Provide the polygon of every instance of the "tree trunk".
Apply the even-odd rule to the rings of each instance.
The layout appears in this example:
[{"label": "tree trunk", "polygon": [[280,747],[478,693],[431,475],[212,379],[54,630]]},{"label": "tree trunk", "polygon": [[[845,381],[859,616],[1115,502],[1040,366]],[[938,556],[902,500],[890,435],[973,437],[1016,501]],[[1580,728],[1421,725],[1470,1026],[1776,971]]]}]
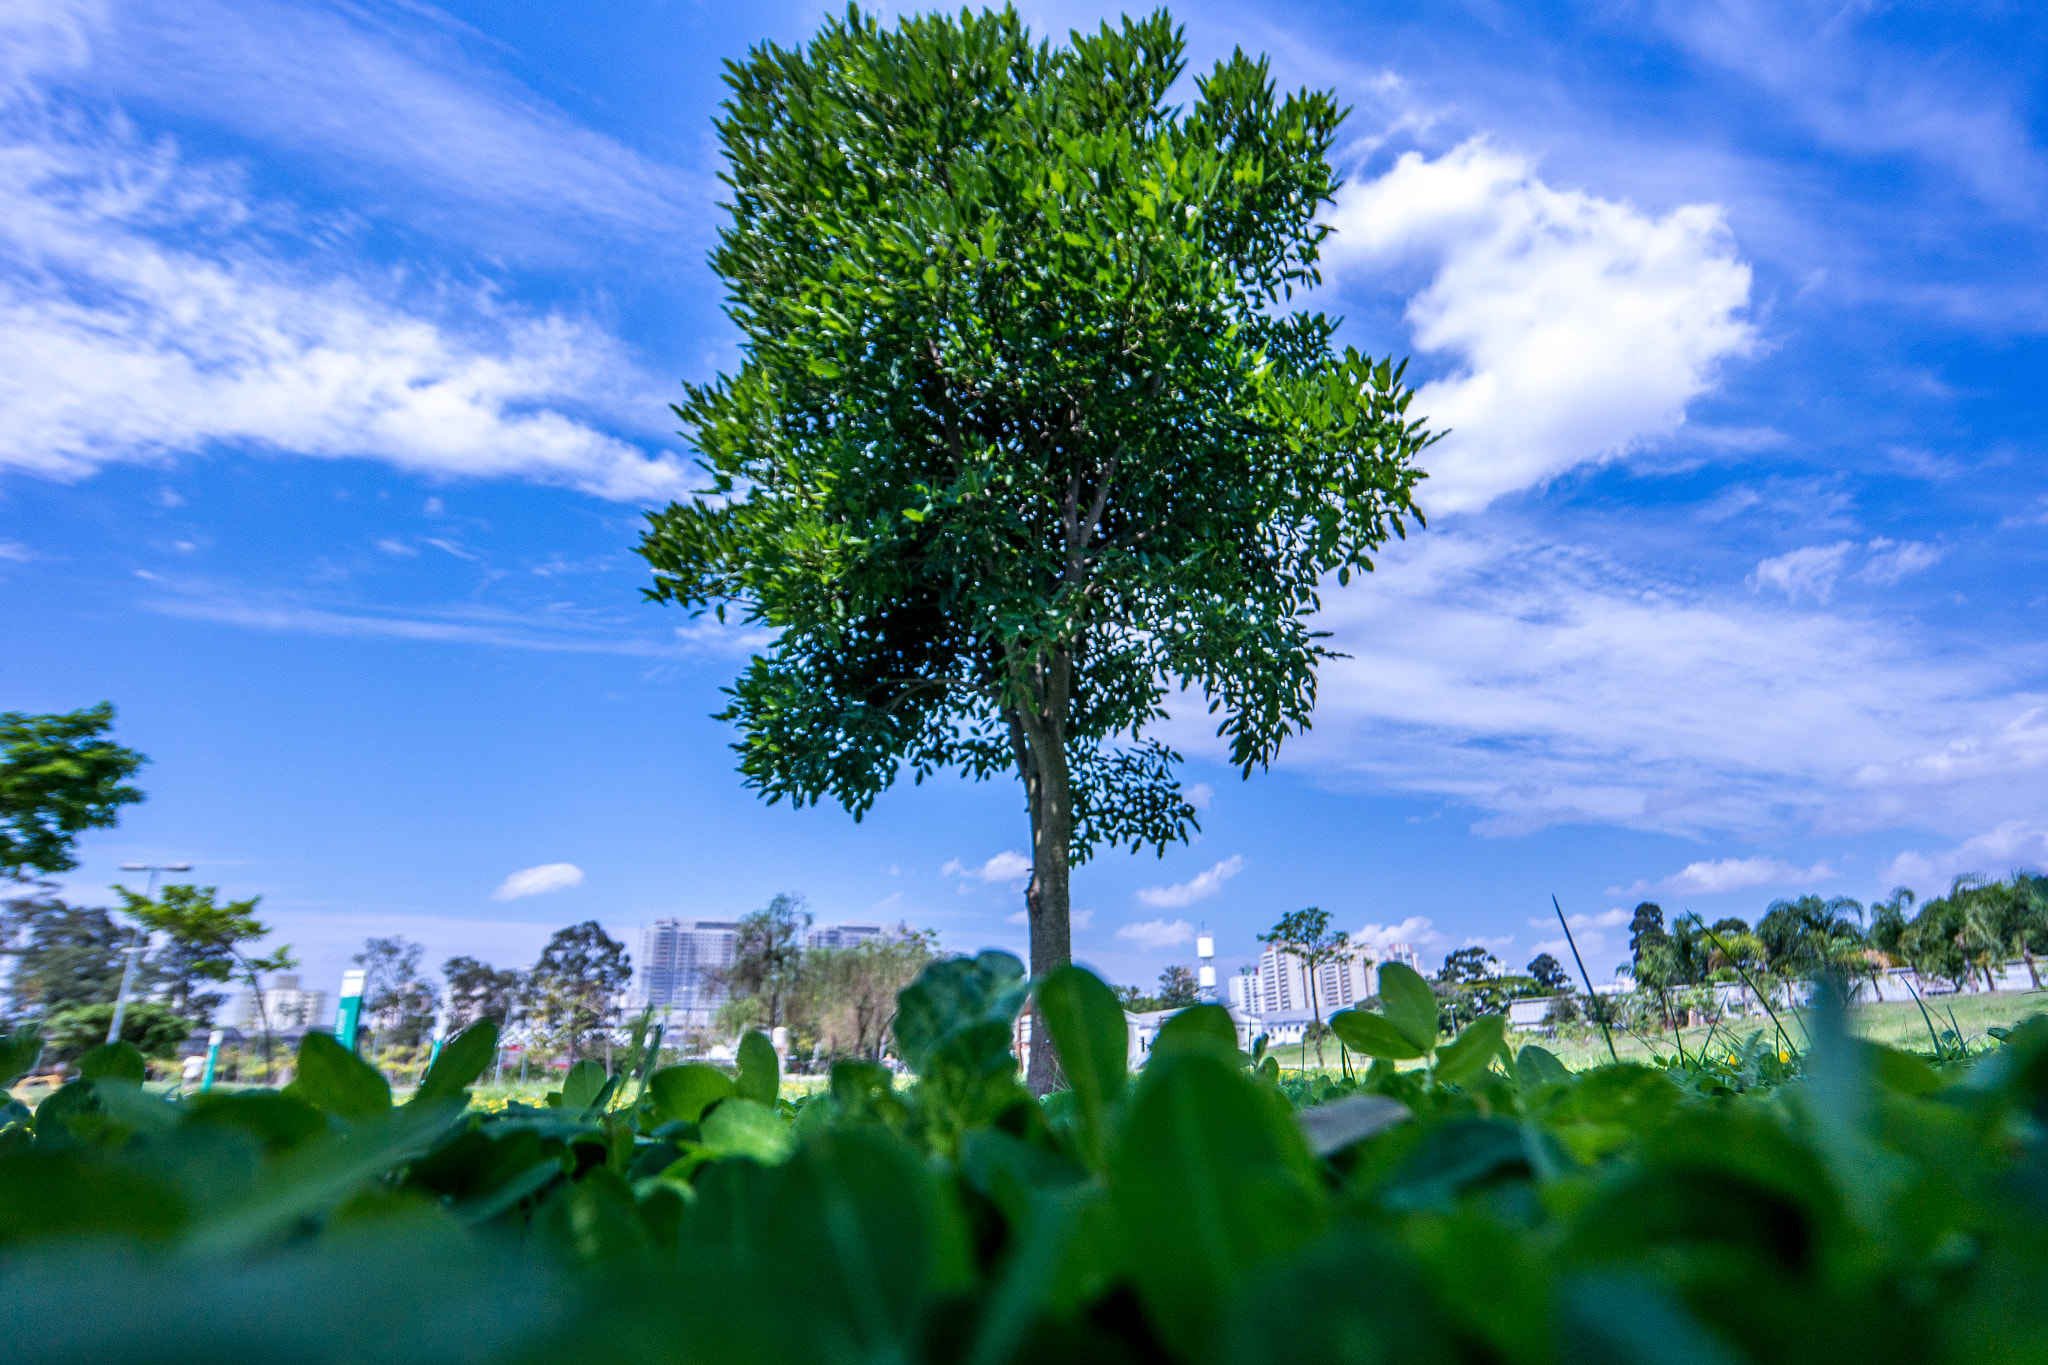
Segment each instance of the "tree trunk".
[{"label": "tree trunk", "polygon": [[2042,989],[2041,979],[2037,968],[2035,959],[2030,950],[2030,944],[2026,939],[2022,939],[2020,945],[2021,954],[2029,973],[2033,990],[2038,991]]},{"label": "tree trunk", "polygon": [[[1026,790],[1031,823],[1033,868],[1025,893],[1030,939],[1030,974],[1036,979],[1071,961],[1070,882],[1073,811],[1066,729],[1072,662],[1067,651],[1057,651],[1023,666],[1013,664],[1013,677],[1022,695],[1009,712],[1012,742]],[[1061,1088],[1066,1082],[1050,1037],[1034,1004],[1027,1085],[1035,1096]]]}]

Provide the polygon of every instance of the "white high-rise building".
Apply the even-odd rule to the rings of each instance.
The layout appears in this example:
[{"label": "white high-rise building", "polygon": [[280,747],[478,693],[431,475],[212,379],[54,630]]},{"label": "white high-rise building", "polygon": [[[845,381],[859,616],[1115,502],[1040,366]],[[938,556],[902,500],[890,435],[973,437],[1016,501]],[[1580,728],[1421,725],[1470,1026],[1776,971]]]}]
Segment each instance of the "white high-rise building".
[{"label": "white high-rise building", "polygon": [[298,1035],[308,1028],[326,1029],[333,1023],[328,1010],[328,994],[324,991],[308,991],[300,989],[300,976],[292,974],[280,974],[272,977],[270,986],[263,991],[261,1011],[255,995],[246,993],[238,999],[236,1026],[245,1036],[252,1036],[261,1029],[266,1014],[272,1034]]},{"label": "white high-rise building", "polygon": [[1256,971],[1235,977],[1230,984],[1230,1005],[1248,1015],[1272,1018],[1308,1017],[1317,1012],[1325,1018],[1334,1011],[1356,1007],[1379,993],[1379,964],[1395,960],[1417,967],[1417,954],[1409,944],[1394,944],[1380,949],[1368,944],[1352,944],[1341,956],[1318,966],[1312,999],[1307,968],[1298,955],[1268,945],[1261,954]]},{"label": "white high-rise building", "polygon": [[636,1007],[652,1006],[679,1026],[709,1028],[727,993],[714,974],[734,963],[737,923],[730,921],[659,919],[643,932],[642,948],[629,997]]},{"label": "white high-rise building", "polygon": [[850,948],[868,940],[894,938],[894,931],[880,924],[865,924],[844,923],[813,928],[807,936],[806,947],[811,948]]}]

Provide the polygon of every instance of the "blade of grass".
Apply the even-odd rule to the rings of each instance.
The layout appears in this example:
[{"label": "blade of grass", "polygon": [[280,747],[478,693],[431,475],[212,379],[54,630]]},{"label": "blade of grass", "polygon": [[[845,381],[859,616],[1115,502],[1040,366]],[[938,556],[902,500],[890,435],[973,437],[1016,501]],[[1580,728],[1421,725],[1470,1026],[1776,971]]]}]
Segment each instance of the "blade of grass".
[{"label": "blade of grass", "polygon": [[1571,931],[1555,895],[1553,893],[1553,905],[1562,926],[1588,992],[1589,1004],[1599,1022],[1613,1062],[1618,1063],[1618,1057],[1607,1022],[1603,1005],[1593,987]]}]

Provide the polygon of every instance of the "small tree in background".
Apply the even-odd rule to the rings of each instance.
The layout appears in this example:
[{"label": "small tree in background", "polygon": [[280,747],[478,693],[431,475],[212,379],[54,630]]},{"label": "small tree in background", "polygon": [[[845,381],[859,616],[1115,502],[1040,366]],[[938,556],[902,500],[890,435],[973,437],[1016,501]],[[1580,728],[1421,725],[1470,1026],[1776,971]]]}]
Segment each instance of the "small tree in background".
[{"label": "small tree in background", "polygon": [[14,898],[7,903],[8,950],[15,959],[8,986],[13,1010],[25,1016],[44,1016],[75,1006],[112,1003],[122,978],[124,950],[130,941],[130,932],[116,923],[105,909],[72,906],[44,889],[33,894]]},{"label": "small tree in background", "polygon": [[375,1038],[381,1038],[386,1045],[416,1048],[427,1035],[440,1002],[439,992],[420,970],[425,947],[399,936],[366,938],[364,949],[350,959],[365,970],[363,1008],[373,1023],[372,1056],[376,1055]]},{"label": "small tree in background", "polygon": [[447,959],[441,970],[447,989],[448,1008],[447,1031],[451,1037],[480,1019],[489,1018],[497,1021],[502,1031],[509,1029],[511,1015],[525,989],[526,977],[516,969],[497,969],[473,957],[462,955]]},{"label": "small tree in background", "polygon": [[147,760],[140,754],[104,739],[116,714],[110,702],[75,712],[46,715],[0,712],[0,876],[18,879],[29,873],[49,874],[71,870],[77,865],[72,853],[77,837],[86,830],[115,826],[121,806],[142,801],[145,794],[126,783]]},{"label": "small tree in background", "polygon": [[258,1007],[266,1077],[272,1065],[273,1033],[261,981],[262,973],[288,970],[297,964],[286,944],[264,956],[252,956],[244,949],[269,935],[271,929],[254,917],[261,897],[216,904],[217,888],[181,884],[164,886],[154,900],[117,885],[113,889],[123,898],[123,910],[148,931],[166,933],[179,947],[195,978],[224,982],[239,979],[250,990]]},{"label": "small tree in background", "polygon": [[742,916],[735,935],[733,963],[719,971],[716,978],[728,991],[729,999],[721,1009],[721,1020],[734,1034],[754,1026],[765,1030],[788,1024],[787,1006],[801,988],[805,940],[812,918],[801,895],[786,893],[776,895],[765,908]]},{"label": "small tree in background", "polygon": [[532,1017],[564,1049],[571,1063],[580,1058],[592,1034],[610,1027],[617,1013],[617,1001],[630,979],[632,963],[624,945],[610,938],[595,920],[555,932],[527,978]]},{"label": "small tree in background", "polygon": [[1269,932],[1258,936],[1258,940],[1295,956],[1304,967],[1315,1026],[1311,1031],[1316,1047],[1318,1066],[1323,1064],[1323,1031],[1319,999],[1319,968],[1325,964],[1345,957],[1350,949],[1348,932],[1332,930],[1332,916],[1318,908],[1310,907],[1283,916]]},{"label": "small tree in background", "polygon": [[[1018,776],[1031,825],[1030,971],[1039,977],[1071,960],[1071,868],[1106,845],[1165,848],[1195,827],[1172,749],[1144,734],[1182,687],[1201,695],[1246,775],[1309,723],[1324,646],[1312,620],[1329,583],[1346,584],[1409,519],[1425,435],[1399,366],[1335,348],[1336,319],[1286,309],[1293,288],[1312,286],[1338,180],[1329,158],[1343,114],[1329,92],[1276,93],[1265,63],[1236,53],[1177,96],[1185,44],[1165,12],[1043,44],[1006,10],[905,18],[892,31],[858,12],[830,21],[805,49],[758,48],[729,68],[722,140],[731,213],[713,255],[744,356],[738,373],[688,392],[678,412],[711,480],[701,496],[654,514],[638,550],[655,572],[649,596],[700,612],[736,608],[776,637],[731,689],[741,771],[770,801],[838,801],[858,818],[901,775]],[[1031,1049],[1032,1091],[1056,1085],[1055,1048]]]},{"label": "small tree in background", "polygon": [[1569,993],[1572,988],[1572,982],[1569,974],[1554,956],[1546,952],[1540,954],[1527,965],[1527,973],[1545,991],[1555,994]]},{"label": "small tree in background", "polygon": [[1199,1002],[1199,989],[1196,975],[1188,968],[1181,965],[1171,965],[1160,974],[1156,1006],[1160,1009],[1179,1009],[1194,1005]]}]

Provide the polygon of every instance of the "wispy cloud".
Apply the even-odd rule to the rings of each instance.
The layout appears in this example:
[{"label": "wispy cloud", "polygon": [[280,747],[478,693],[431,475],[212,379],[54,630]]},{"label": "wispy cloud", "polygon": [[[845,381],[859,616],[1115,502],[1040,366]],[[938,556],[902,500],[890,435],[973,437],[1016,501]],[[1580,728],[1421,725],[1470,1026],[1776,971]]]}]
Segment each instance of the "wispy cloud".
[{"label": "wispy cloud", "polygon": [[1397,944],[1403,944],[1420,949],[1436,947],[1446,941],[1443,935],[1435,929],[1432,917],[1412,916],[1392,925],[1370,923],[1363,925],[1351,935],[1351,941],[1382,950]]},{"label": "wispy cloud", "polygon": [[1808,886],[1831,880],[1837,875],[1824,860],[1805,869],[1771,857],[1757,856],[1746,858],[1697,861],[1657,881],[1639,880],[1625,891],[1614,887],[1608,894],[1634,896],[1713,895],[1765,886]]},{"label": "wispy cloud", "polygon": [[1159,951],[1191,941],[1194,936],[1194,928],[1189,922],[1179,919],[1169,921],[1160,919],[1126,924],[1117,930],[1115,936],[1147,951]]},{"label": "wispy cloud", "polygon": [[[687,482],[679,459],[622,441],[589,416],[594,409],[654,407],[657,388],[615,338],[584,319],[512,309],[487,290],[440,289],[408,299],[387,272],[340,255],[285,251],[267,231],[274,218],[295,236],[291,212],[252,200],[231,170],[187,163],[167,144],[146,144],[124,124],[51,117],[39,91],[0,87],[0,403],[10,416],[0,434],[0,466],[68,480],[111,462],[143,462],[230,446],[296,456],[370,458],[438,477],[513,477],[576,487],[611,499],[647,502],[675,494]],[[44,29],[30,39],[62,47],[63,34]]]},{"label": "wispy cloud", "polygon": [[1745,317],[1751,278],[1717,206],[1694,203],[1655,218],[1627,204],[1549,186],[1527,159],[1475,139],[1433,160],[1408,152],[1386,174],[1344,190],[1333,214],[1332,270],[1418,258],[1432,263],[1436,276],[1408,305],[1407,316],[1421,350],[1454,354],[1462,372],[1422,385],[1413,410],[1450,435],[1433,450],[1420,499],[1431,512],[1477,511],[1503,494],[1537,486],[1577,466],[1616,458],[1679,429],[1689,403],[1712,387],[1721,365],[1754,349],[1755,331]]},{"label": "wispy cloud", "polygon": [[1032,870],[1031,859],[1016,850],[1007,850],[991,857],[980,865],[970,868],[957,859],[948,861],[941,869],[942,875],[977,878],[984,882],[1008,882],[1020,880],[1029,876]]},{"label": "wispy cloud", "polygon": [[2048,824],[2024,818],[2003,822],[1952,847],[1930,853],[1903,851],[1886,867],[1885,884],[1909,886],[1923,897],[1945,891],[1954,877],[1966,874],[2002,877],[2016,871],[2040,872],[2048,869]]},{"label": "wispy cloud", "polygon": [[1803,595],[1822,605],[1830,600],[1852,557],[1866,555],[1862,568],[1852,576],[1858,581],[1877,586],[1888,586],[1938,563],[1945,552],[1939,547],[1920,542],[1899,543],[1879,537],[1861,546],[1849,540],[1828,545],[1803,547],[1759,562],[1749,580],[1752,588],[1774,587],[1794,602]]},{"label": "wispy cloud", "polygon": [[1153,908],[1178,908],[1219,894],[1224,884],[1242,870],[1245,861],[1241,855],[1233,855],[1186,882],[1172,885],[1142,888],[1134,894],[1140,903]]},{"label": "wispy cloud", "polygon": [[584,873],[579,867],[568,863],[554,863],[532,867],[508,875],[492,894],[492,900],[507,901],[578,886],[584,879]]}]

